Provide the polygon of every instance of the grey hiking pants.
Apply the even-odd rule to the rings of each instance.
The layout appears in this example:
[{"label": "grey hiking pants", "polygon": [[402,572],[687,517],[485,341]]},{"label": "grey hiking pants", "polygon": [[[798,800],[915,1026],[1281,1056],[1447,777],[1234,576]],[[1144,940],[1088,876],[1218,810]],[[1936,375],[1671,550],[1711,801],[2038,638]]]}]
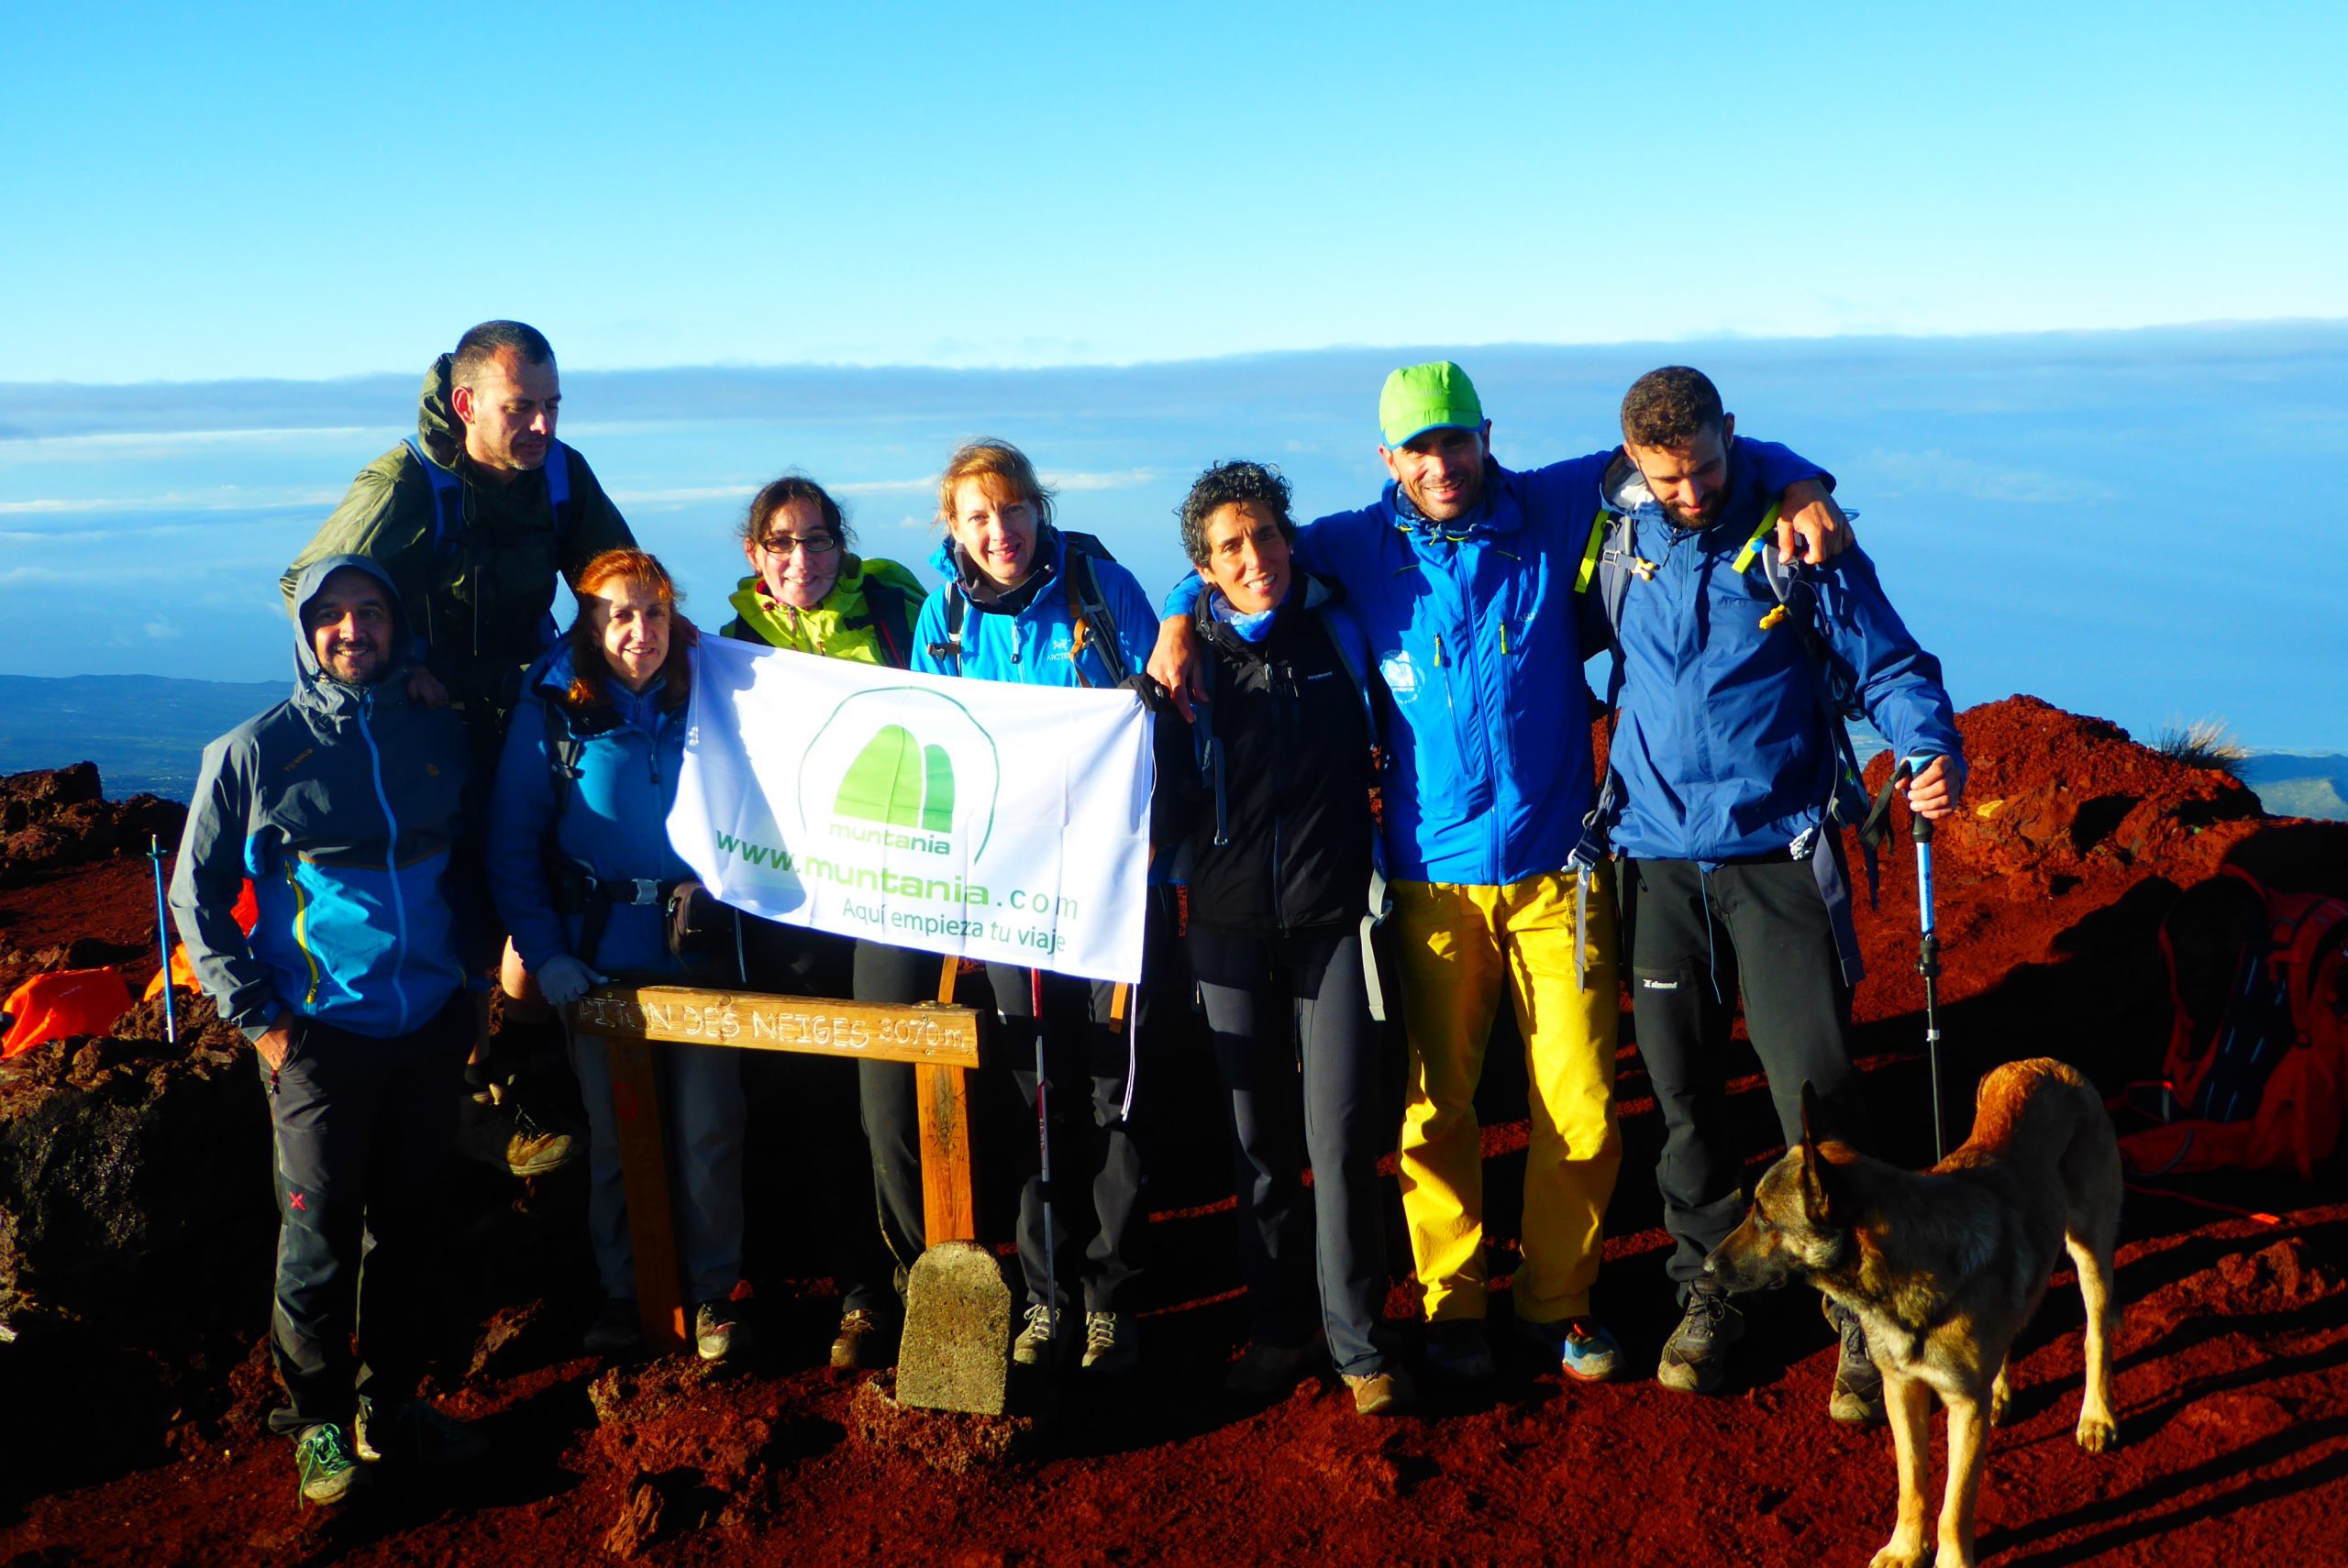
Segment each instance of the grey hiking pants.
[{"label": "grey hiking pants", "polygon": [[[689,1306],[726,1297],[740,1280],[744,1235],[743,1172],[745,1107],[740,1082],[740,1053],[722,1046],[654,1045],[679,1256]],[[570,1041],[571,1058],[590,1126],[588,1230],[600,1280],[607,1298],[635,1298],[637,1291],[607,1043],[601,1037],[573,1032]]]},{"label": "grey hiking pants", "polygon": [[296,1023],[285,1059],[275,1071],[259,1062],[271,1118],[273,1166],[281,1220],[271,1335],[271,1357],[290,1402],[269,1417],[271,1430],[294,1436],[313,1424],[350,1422],[359,1397],[382,1407],[397,1406],[415,1393],[433,1293],[425,1281],[437,1214],[431,1189],[455,1145],[462,1072],[473,1035],[473,999],[460,991],[429,1022],[404,1036],[378,1040],[306,1019]]},{"label": "grey hiking pants", "polygon": [[[1350,923],[1281,935],[1230,933],[1192,926],[1186,938],[1231,1110],[1240,1259],[1250,1304],[1251,1334],[1259,1344],[1295,1348],[1320,1324],[1338,1372],[1364,1377],[1392,1369],[1398,1359],[1381,1315],[1388,1285],[1376,1161],[1398,1142],[1399,1127],[1379,1120],[1379,1043],[1368,1003],[1360,927]],[[1307,1156],[1314,1176],[1309,1194],[1299,1177]],[[1302,1148],[1297,1137],[1301,1097]]]}]

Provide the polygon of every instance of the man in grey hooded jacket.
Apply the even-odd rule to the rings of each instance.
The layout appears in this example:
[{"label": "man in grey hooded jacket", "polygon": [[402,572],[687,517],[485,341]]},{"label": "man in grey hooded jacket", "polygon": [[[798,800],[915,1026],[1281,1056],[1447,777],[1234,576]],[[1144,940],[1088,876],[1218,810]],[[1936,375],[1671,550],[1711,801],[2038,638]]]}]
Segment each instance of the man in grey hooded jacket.
[{"label": "man in grey hooded jacket", "polygon": [[[415,1398],[430,1227],[429,1186],[454,1143],[458,1091],[474,1023],[465,979],[486,964],[479,848],[469,843],[471,768],[460,719],[410,698],[407,623],[388,574],[361,557],[324,558],[303,570],[294,595],[297,681],[294,696],[206,746],[172,885],[173,916],[198,977],[223,1016],[252,1040],[268,1097],[281,1229],[271,1330],[271,1354],[289,1402],[271,1417],[271,1430],[294,1437],[302,1495],[322,1504],[345,1496],[362,1461],[391,1456],[439,1465],[476,1457],[481,1439]],[[231,912],[246,878],[254,884],[259,918],[248,936]]]}]

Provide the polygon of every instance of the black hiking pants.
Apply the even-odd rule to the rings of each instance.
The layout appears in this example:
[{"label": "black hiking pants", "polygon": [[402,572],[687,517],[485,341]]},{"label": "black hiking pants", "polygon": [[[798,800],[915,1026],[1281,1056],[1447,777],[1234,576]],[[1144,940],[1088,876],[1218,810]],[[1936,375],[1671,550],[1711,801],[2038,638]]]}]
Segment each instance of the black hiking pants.
[{"label": "black hiking pants", "polygon": [[1730,1119],[1731,1031],[1740,998],[1751,1043],[1766,1076],[1780,1136],[1789,1145],[1800,1140],[1801,1086],[1812,1084],[1829,1123],[1817,1131],[1866,1146],[1867,1123],[1848,1048],[1850,991],[1843,980],[1828,911],[1809,862],[1782,860],[1722,866],[1708,874],[1691,860],[1626,860],[1620,883],[1637,1046],[1655,1092],[1667,1133],[1657,1172],[1666,1229],[1677,1243],[1665,1267],[1681,1291],[1701,1275],[1703,1261],[1744,1217],[1745,1160]]},{"label": "black hiking pants", "polygon": [[[990,962],[986,972],[1002,1023],[1001,1054],[1032,1121],[1040,1088],[1047,1088],[1047,1133],[1052,1178],[1047,1187],[1039,1167],[1023,1185],[1017,1225],[1018,1251],[1028,1302],[1069,1307],[1072,1299],[1065,1260],[1079,1251],[1082,1310],[1113,1311],[1140,1270],[1138,1256],[1146,1227],[1143,1154],[1128,1091],[1134,1085],[1135,1017],[1122,1029],[1110,1026],[1113,984]],[[1040,1083],[1036,1071],[1039,1035],[1046,1074]],[[1047,1205],[1052,1216],[1051,1247],[1046,1247]],[[1039,977],[1042,1007],[1035,1005]]]},{"label": "black hiking pants", "polygon": [[273,1161],[281,1220],[271,1325],[271,1357],[290,1403],[269,1417],[271,1430],[291,1436],[319,1423],[349,1423],[361,1396],[379,1408],[393,1408],[415,1394],[436,1295],[427,1276],[436,1227],[444,1221],[434,1200],[435,1183],[455,1146],[463,1070],[474,1032],[474,999],[460,990],[424,1026],[403,1036],[376,1040],[314,1021],[298,1021],[282,1066],[260,1066],[271,1115]]},{"label": "black hiking pants", "polygon": [[[1281,934],[1227,932],[1191,926],[1186,938],[1231,1111],[1241,1269],[1250,1305],[1251,1335],[1258,1343],[1292,1349],[1308,1342],[1316,1322],[1325,1332],[1333,1363],[1340,1373],[1365,1377],[1392,1369],[1398,1360],[1381,1316],[1388,1285],[1376,1162],[1398,1143],[1399,1126],[1381,1117],[1380,1043],[1369,1011],[1358,923]],[[1314,1177],[1309,1193],[1300,1176],[1307,1157]]]}]

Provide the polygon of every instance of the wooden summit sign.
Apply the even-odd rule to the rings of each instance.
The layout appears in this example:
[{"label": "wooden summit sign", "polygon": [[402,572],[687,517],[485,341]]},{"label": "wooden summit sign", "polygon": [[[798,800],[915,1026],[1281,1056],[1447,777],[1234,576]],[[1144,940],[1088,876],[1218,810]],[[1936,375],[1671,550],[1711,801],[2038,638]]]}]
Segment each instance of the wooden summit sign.
[{"label": "wooden summit sign", "polygon": [[964,1067],[979,1066],[978,1025],[973,1010],[931,1004],[913,1006],[867,1003],[672,986],[603,987],[572,1005],[573,1025],[581,1032],[616,1040],[729,1046]]},{"label": "wooden summit sign", "polygon": [[940,1001],[912,1006],[847,1001],[681,986],[602,986],[568,1008],[573,1030],[607,1042],[615,1125],[621,1154],[641,1324],[650,1349],[679,1349],[690,1340],[674,1235],[654,1049],[665,1045],[769,1050],[909,1064],[915,1069],[927,1242],[971,1241],[977,1237],[965,1073],[980,1065],[978,1012],[951,1003],[958,961],[941,960]]}]

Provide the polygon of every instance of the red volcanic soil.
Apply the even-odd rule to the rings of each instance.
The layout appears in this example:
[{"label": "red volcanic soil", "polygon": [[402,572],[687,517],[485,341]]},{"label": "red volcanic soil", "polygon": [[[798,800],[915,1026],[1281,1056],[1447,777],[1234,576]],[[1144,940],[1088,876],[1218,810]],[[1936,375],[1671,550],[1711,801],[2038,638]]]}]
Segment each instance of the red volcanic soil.
[{"label": "red volcanic soil", "polygon": [[[805,1175],[777,1156],[753,1166],[756,1351],[744,1369],[714,1374],[681,1357],[610,1371],[571,1353],[589,1311],[574,1173],[526,1187],[482,1174],[452,1198],[448,1301],[458,1322],[436,1376],[444,1407],[486,1423],[495,1455],[463,1477],[391,1479],[337,1510],[297,1506],[288,1446],[258,1430],[273,1393],[257,1348],[266,1312],[268,1196],[239,1218],[238,1270],[120,1320],[144,1353],[105,1353],[13,1384],[8,1364],[37,1338],[0,1346],[0,1420],[19,1441],[0,1450],[0,1559],[27,1562],[734,1562],[1026,1564],[1300,1562],[1864,1564],[1890,1532],[1891,1441],[1825,1419],[1834,1352],[1813,1295],[1800,1288],[1747,1299],[1749,1331],[1727,1392],[1711,1399],[1671,1394],[1644,1376],[1605,1387],[1567,1386],[1554,1367],[1506,1357],[1499,1383],[1473,1396],[1433,1388],[1420,1416],[1367,1421],[1326,1377],[1265,1403],[1224,1397],[1220,1375],[1245,1326],[1233,1263],[1226,1155],[1207,1057],[1179,1018],[1155,1044],[1160,1118],[1143,1371],[1115,1387],[1081,1386],[1015,1436],[894,1410],[884,1376],[839,1380],[821,1366],[837,1302],[803,1240]],[[2081,1378],[2080,1304],[2065,1273],[2017,1350],[2013,1419],[1992,1436],[1979,1515],[1981,1562],[1995,1564],[2348,1563],[2348,1187],[2338,1154],[2309,1183],[2276,1174],[2173,1179],[2131,1190],[2118,1265],[2117,1452],[2089,1457],[2072,1442]],[[2348,891],[2348,827],[2267,819],[2232,779],[2155,756],[2110,726],[2020,697],[1964,714],[1973,782],[1936,845],[1949,1119],[1961,1135],[1977,1075],[1999,1061],[2047,1054],[2077,1063],[2108,1092],[2156,1070],[2171,1006],[2154,938],[2165,916],[2195,958],[2178,899],[2232,863],[2277,886]],[[1931,1161],[1911,850],[1904,837],[1888,846],[1879,911],[1860,917],[1871,973],[1857,998],[1857,1042],[1888,1157]],[[1636,1367],[1650,1366],[1673,1320],[1652,1170],[1660,1133],[1627,1025],[1619,1080],[1627,1152],[1598,1300]],[[0,944],[144,941],[152,913],[127,891],[148,867],[116,861],[65,870],[38,889],[0,887]],[[1505,1283],[1524,1149],[1521,1069],[1497,1046],[1483,1096],[1494,1275]],[[30,1095],[121,1093],[161,1047],[70,1044],[35,1052],[0,1088],[0,1123]],[[1748,1055],[1731,1088],[1756,1170],[1778,1152],[1764,1087]],[[249,1117],[223,1135],[219,1158],[255,1161]],[[1398,1270],[1389,1314],[1408,1318],[1412,1287]],[[96,1320],[105,1302],[41,1309]]]}]

